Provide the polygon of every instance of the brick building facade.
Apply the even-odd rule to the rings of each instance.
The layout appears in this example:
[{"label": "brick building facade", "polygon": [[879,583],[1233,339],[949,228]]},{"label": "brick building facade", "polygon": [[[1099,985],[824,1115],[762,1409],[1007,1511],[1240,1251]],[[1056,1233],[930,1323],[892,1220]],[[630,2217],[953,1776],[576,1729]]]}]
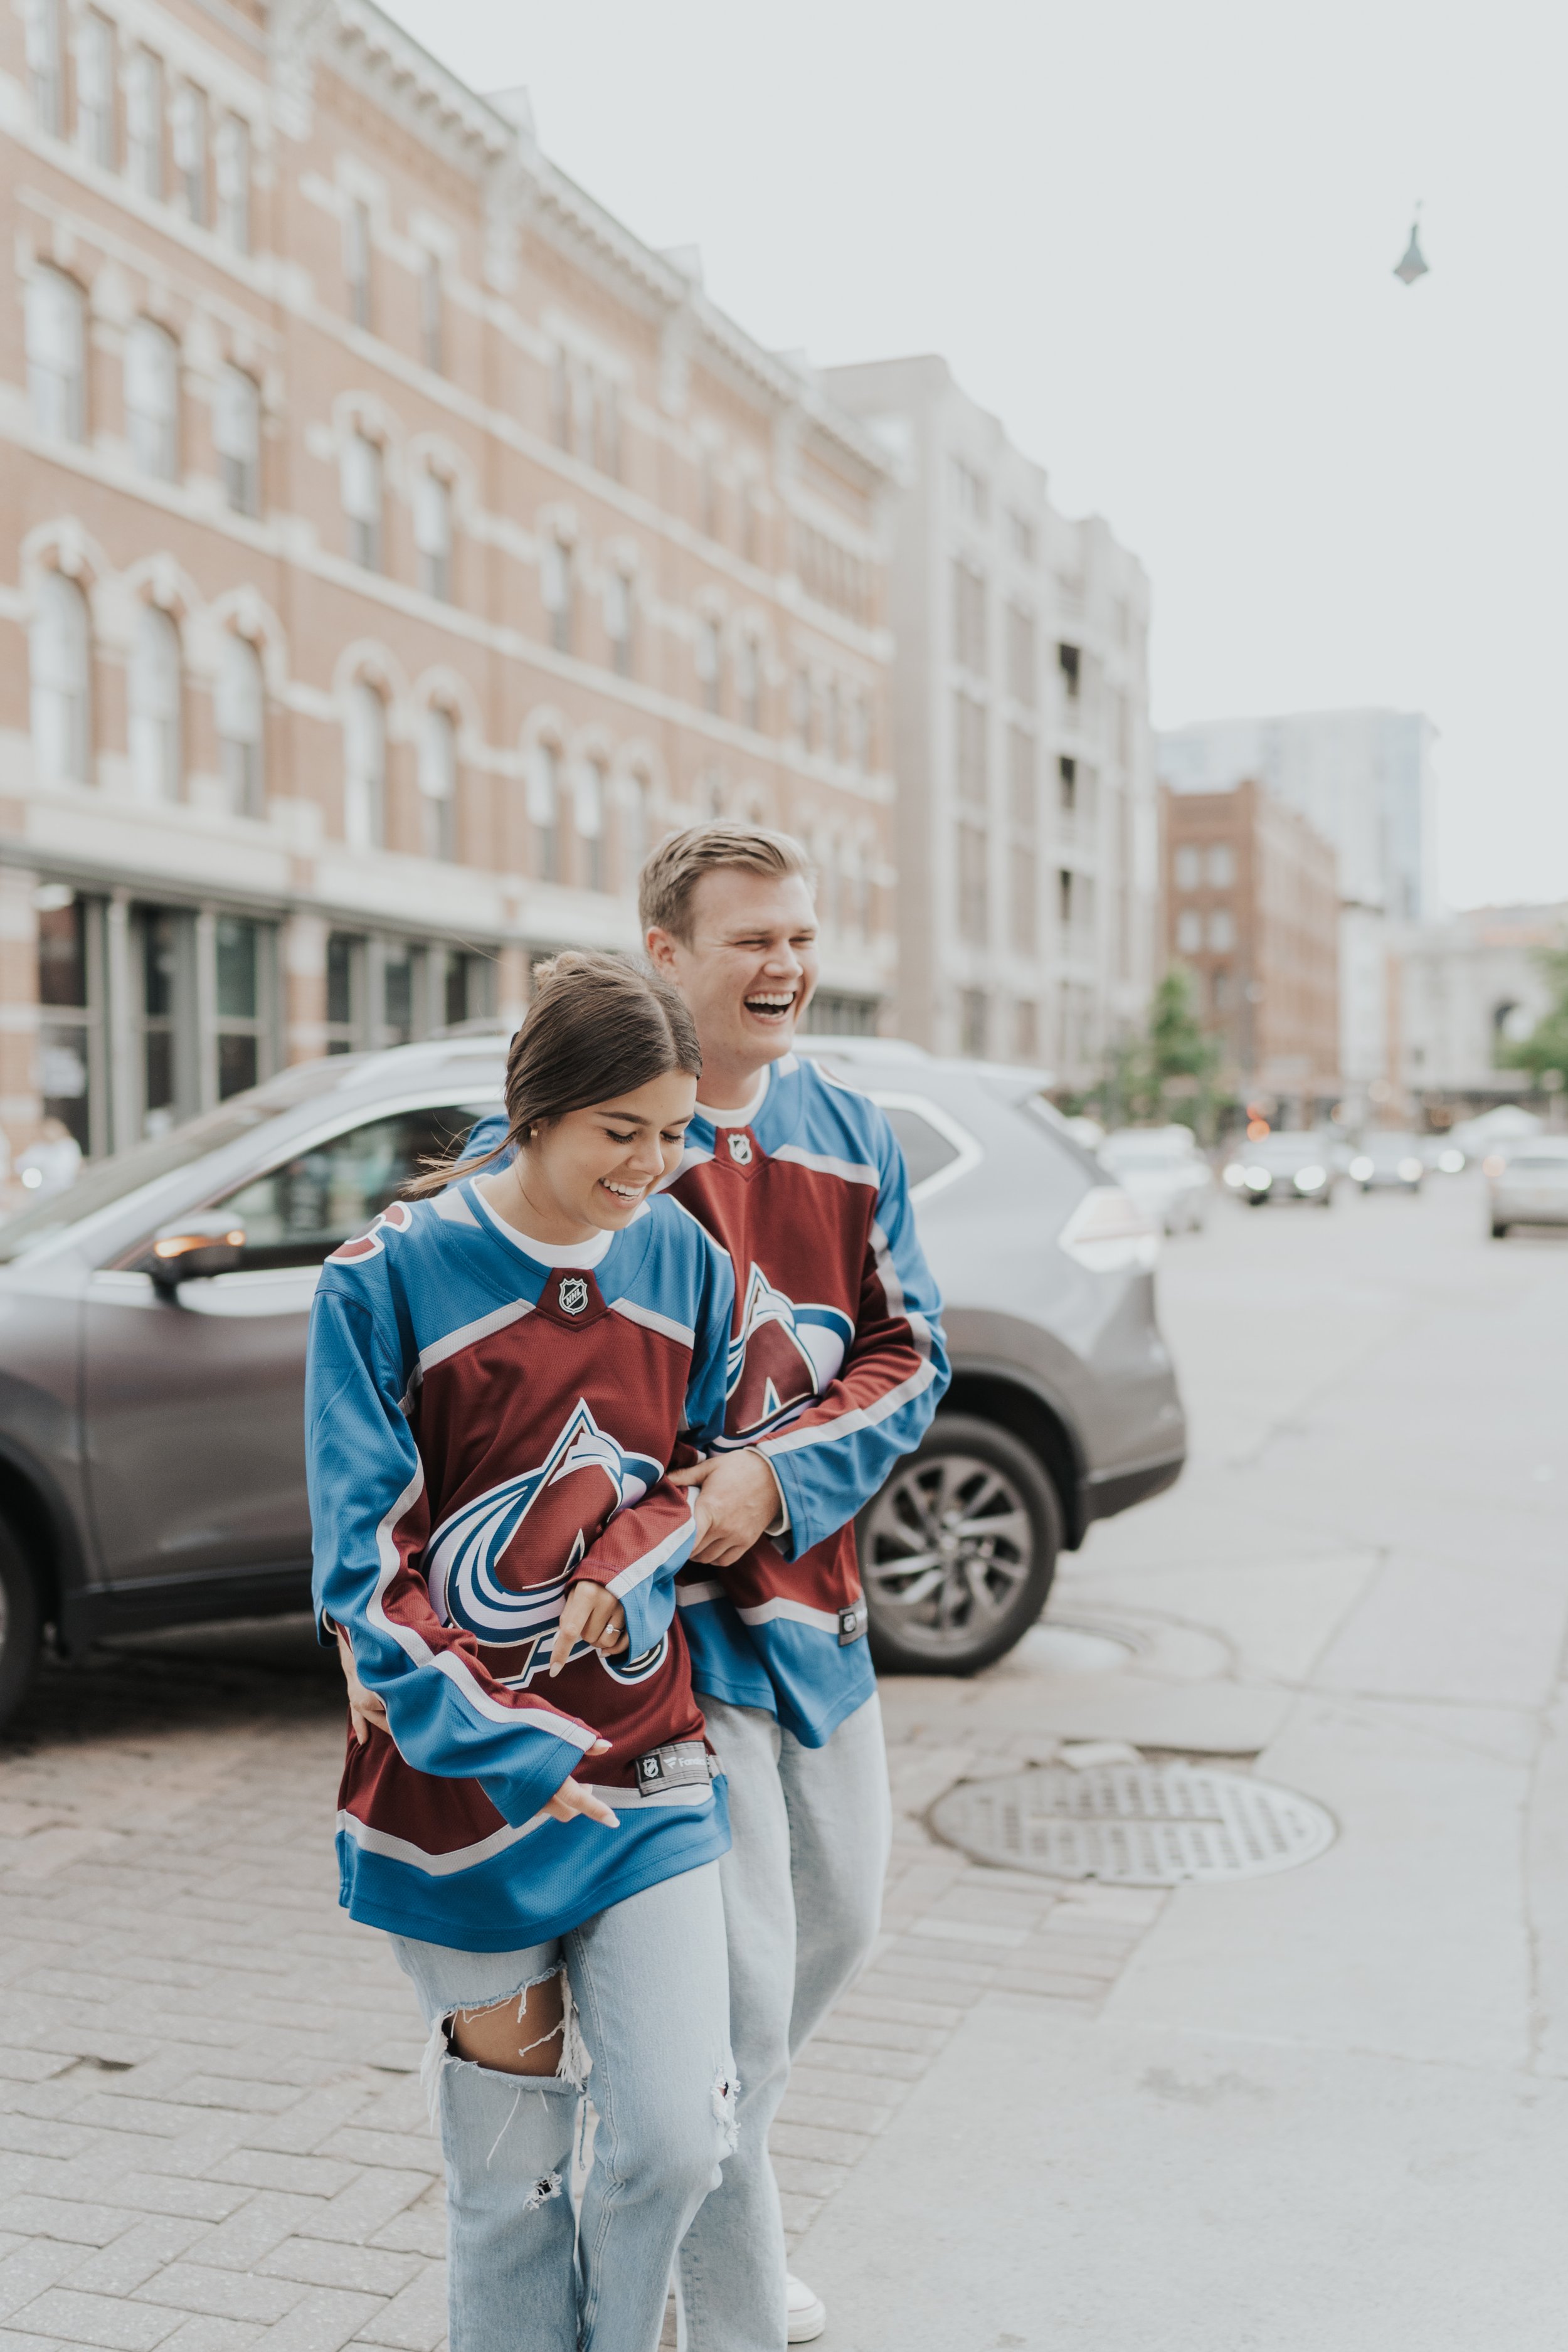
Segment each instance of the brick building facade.
[{"label": "brick building facade", "polygon": [[1190,970],[1203,1025],[1225,1043],[1224,1077],[1242,1093],[1269,1092],[1294,1105],[1303,1118],[1339,1091],[1338,1043],[1339,897],[1335,852],[1305,819],[1250,779],[1227,791],[1161,793],[1163,869],[1166,961]]},{"label": "brick building facade", "polygon": [[478,98],[363,0],[26,0],[0,19],[0,188],[13,273],[0,323],[0,1124],[14,1150],[55,1118],[94,1152],[158,1130],[296,1058],[399,1041],[526,1002],[530,961],[561,944],[633,945],[635,869],[652,837],[696,814],[749,814],[801,833],[824,866],[824,1025],[870,1026],[894,977],[884,571],[877,534],[888,459],[802,368],[763,351],[706,298],[692,257],[652,252],[539,153],[524,101]]}]

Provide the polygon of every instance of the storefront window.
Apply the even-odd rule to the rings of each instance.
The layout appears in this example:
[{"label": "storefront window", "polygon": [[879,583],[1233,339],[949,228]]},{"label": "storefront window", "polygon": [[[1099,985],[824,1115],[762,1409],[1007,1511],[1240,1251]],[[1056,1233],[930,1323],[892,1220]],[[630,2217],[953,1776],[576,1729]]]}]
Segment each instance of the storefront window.
[{"label": "storefront window", "polygon": [[259,1079],[262,1042],[261,925],[245,919],[219,916],[216,925],[216,998],[217,1016],[217,1090],[220,1100],[255,1086]]},{"label": "storefront window", "polygon": [[333,1055],[352,1052],[359,1045],[359,1002],[363,983],[361,977],[364,942],[350,935],[334,932],[328,939],[326,980],[328,1039],[326,1051]]},{"label": "storefront window", "polygon": [[178,1117],[178,1019],[184,1009],[181,952],[185,919],[167,910],[143,909],[139,917],[141,998],[142,1132],[150,1138],[163,1133]]},{"label": "storefront window", "polygon": [[37,893],[39,1035],[39,1080],[45,1120],[58,1121],[84,1155],[92,1149],[90,1111],[91,1014],[87,903],[64,885],[44,885]]}]

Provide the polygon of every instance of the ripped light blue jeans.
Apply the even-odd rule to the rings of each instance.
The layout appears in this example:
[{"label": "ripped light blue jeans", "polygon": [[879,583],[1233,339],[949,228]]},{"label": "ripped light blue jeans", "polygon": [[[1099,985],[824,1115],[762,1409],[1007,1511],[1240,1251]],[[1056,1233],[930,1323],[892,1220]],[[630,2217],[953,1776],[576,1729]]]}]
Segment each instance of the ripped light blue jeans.
[{"label": "ripped light blue jeans", "polygon": [[[395,1936],[394,1953],[413,1982],[431,2033],[426,2079],[439,2124],[447,2180],[450,2352],[656,2352],[674,2252],[735,2144],[736,2093],[730,2043],[725,1932],[718,1864],[710,1861],[624,1900],[553,1941],[514,1953],[471,1953]],[[561,2066],[553,2075],[522,2075],[487,2069],[451,2054],[445,2028],[455,2010],[489,2007],[563,1969],[569,1994]],[[574,2139],[584,2095],[597,2115],[591,2161],[575,2214],[571,2191]]]}]

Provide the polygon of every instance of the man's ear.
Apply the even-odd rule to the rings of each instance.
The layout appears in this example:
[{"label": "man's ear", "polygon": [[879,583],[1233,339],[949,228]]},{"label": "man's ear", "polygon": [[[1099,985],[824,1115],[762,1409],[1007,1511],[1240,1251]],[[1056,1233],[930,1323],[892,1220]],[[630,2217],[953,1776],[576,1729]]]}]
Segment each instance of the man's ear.
[{"label": "man's ear", "polygon": [[678,943],[670,933],[662,928],[652,927],[646,935],[646,949],[649,961],[658,971],[668,974],[673,972],[676,964]]}]

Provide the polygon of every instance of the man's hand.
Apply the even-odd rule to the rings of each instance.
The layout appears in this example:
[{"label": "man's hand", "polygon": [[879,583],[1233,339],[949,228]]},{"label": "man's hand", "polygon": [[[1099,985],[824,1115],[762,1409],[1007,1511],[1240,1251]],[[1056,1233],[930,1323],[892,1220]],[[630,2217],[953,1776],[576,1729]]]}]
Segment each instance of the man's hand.
[{"label": "man's hand", "polygon": [[621,1603],[602,1586],[582,1580],[572,1585],[563,1608],[548,1666],[552,1678],[559,1674],[578,1642],[584,1642],[607,1657],[626,1646],[625,1615]]},{"label": "man's hand", "polygon": [[751,1449],[723,1454],[668,1475],[672,1486],[701,1487],[700,1515],[705,1509],[709,1524],[699,1535],[691,1558],[702,1563],[727,1567],[746,1555],[774,1521],[782,1507],[782,1489],[766,1457]]},{"label": "man's hand", "polygon": [[357,1743],[363,1748],[373,1728],[384,1732],[389,1730],[387,1713],[384,1701],[361,1683],[357,1675],[351,1645],[342,1628],[335,1630],[340,1660],[346,1685],[352,1723]]}]

